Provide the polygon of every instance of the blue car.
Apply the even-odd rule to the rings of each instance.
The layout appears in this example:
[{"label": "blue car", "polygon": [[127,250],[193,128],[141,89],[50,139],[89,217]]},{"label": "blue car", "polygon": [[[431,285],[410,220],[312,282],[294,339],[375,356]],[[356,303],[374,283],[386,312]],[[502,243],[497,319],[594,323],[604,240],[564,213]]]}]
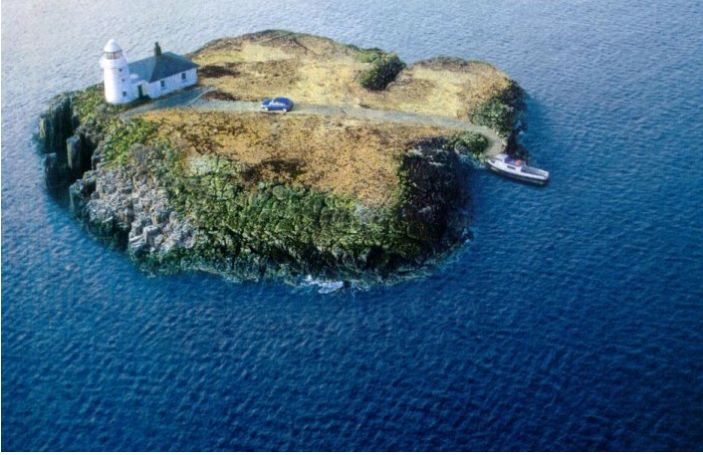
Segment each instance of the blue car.
[{"label": "blue car", "polygon": [[268,98],[264,98],[261,104],[262,109],[266,111],[279,111],[284,113],[290,111],[293,107],[294,104],[292,100],[284,97],[278,97],[273,99]]}]

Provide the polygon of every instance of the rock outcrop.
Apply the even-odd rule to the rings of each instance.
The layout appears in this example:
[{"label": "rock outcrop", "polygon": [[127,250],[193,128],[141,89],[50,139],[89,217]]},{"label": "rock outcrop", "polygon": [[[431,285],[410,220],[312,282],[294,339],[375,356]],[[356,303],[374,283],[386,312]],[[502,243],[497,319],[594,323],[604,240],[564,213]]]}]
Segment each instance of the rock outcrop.
[{"label": "rock outcrop", "polygon": [[[92,233],[119,248],[126,249],[129,255],[138,262],[142,260],[159,263],[170,257],[193,247],[195,242],[196,231],[183,216],[176,212],[168,197],[168,190],[151,175],[138,167],[131,165],[120,167],[103,166],[98,164],[97,169],[85,172],[81,179],[76,180],[69,188],[71,208],[78,218],[82,220]],[[136,143],[133,147],[133,153],[159,153]]]},{"label": "rock outcrop", "polygon": [[69,173],[66,140],[73,135],[74,129],[77,125],[73,115],[72,95],[68,94],[62,94],[52,100],[46,112],[40,116],[39,123],[40,150],[45,154],[44,158],[45,180],[48,188],[58,188],[67,183],[69,179]]},{"label": "rock outcrop", "polygon": [[[123,251],[144,270],[165,273],[196,269],[248,280],[272,277],[294,278],[310,275],[326,279],[380,281],[412,275],[469,237],[467,179],[471,170],[461,155],[480,157],[489,142],[480,133],[413,125],[404,129],[397,124],[305,115],[276,120],[272,117],[245,117],[240,113],[210,115],[174,110],[172,117],[119,115],[132,106],[109,106],[104,103],[100,85],[56,97],[39,120],[39,145],[44,156],[46,185],[53,190],[67,190],[72,211],[91,233]],[[518,93],[503,74],[487,65],[458,61],[450,69],[462,77],[483,73],[485,90],[494,94],[490,105],[477,111],[487,123],[494,122],[516,145],[508,124],[516,119]],[[426,92],[415,82],[402,100],[414,102],[412,109],[433,110],[423,104]],[[351,53],[364,60],[371,51],[335,45],[333,53]],[[285,47],[290,40],[304,39],[327,50],[327,40],[286,36],[277,45]],[[393,110],[405,106],[391,96],[387,101]],[[225,82],[217,99],[231,99]],[[409,84],[417,78],[410,68],[404,78]],[[408,85],[392,83],[389,87],[397,91]],[[448,65],[447,61],[439,60],[431,65]],[[500,95],[503,86],[512,96]],[[453,78],[444,84],[451,89]]]},{"label": "rock outcrop", "polygon": [[44,155],[45,182],[50,189],[63,189],[78,178],[87,170],[91,168],[91,162],[93,151],[102,138],[99,132],[94,131],[91,124],[82,125],[74,107],[75,96],[71,93],[66,93],[58,96],[52,100],[46,112],[39,117],[39,140],[40,150]]},{"label": "rock outcrop", "polygon": [[[399,170],[404,190],[398,205],[393,209],[379,211],[302,188],[292,188],[277,184],[261,183],[249,189],[229,190],[219,182],[221,191],[213,202],[214,195],[202,194],[212,187],[211,183],[178,182],[137,161],[120,167],[99,163],[69,187],[71,208],[91,233],[117,248],[124,249],[135,262],[150,272],[172,272],[186,269],[211,271],[240,279],[259,279],[263,277],[292,277],[310,274],[326,278],[377,281],[396,275],[415,271],[428,260],[466,238],[468,217],[463,211],[468,197],[465,183],[467,168],[461,164],[457,153],[448,148],[445,140],[437,139],[416,143],[407,154]],[[143,156],[145,164],[158,162],[164,158],[161,150],[134,144],[129,152],[134,156]],[[196,207],[185,208],[189,198],[178,197],[189,191],[204,198]],[[99,159],[103,150],[99,145],[94,156]]]}]

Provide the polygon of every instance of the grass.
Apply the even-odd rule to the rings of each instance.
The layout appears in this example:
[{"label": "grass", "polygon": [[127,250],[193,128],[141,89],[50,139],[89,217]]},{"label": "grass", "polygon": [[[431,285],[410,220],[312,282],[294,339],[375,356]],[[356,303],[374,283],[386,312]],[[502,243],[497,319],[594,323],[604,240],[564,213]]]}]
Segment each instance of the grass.
[{"label": "grass", "polygon": [[156,136],[157,127],[155,123],[139,119],[124,121],[119,118],[117,114],[134,107],[144,102],[140,100],[124,105],[111,105],[104,102],[103,88],[102,84],[97,84],[73,93],[73,111],[78,118],[80,125],[90,125],[104,137],[103,152],[102,158],[105,163],[118,165],[126,163],[130,158],[129,153],[131,146],[135,144],[151,144]]},{"label": "grass", "polygon": [[128,104],[116,105],[112,105],[105,102],[103,88],[103,84],[95,84],[84,89],[73,93],[74,97],[73,102],[74,111],[78,116],[81,124],[85,124],[94,121],[102,121],[107,118],[115,115],[144,103],[146,100],[136,100]]},{"label": "grass", "polygon": [[102,158],[107,163],[113,163],[118,165],[127,163],[130,158],[130,148],[135,144],[151,145],[152,141],[156,136],[158,126],[156,123],[147,121],[140,119],[133,119],[126,122],[116,121],[111,123],[108,128],[108,133],[105,139]]},{"label": "grass", "polygon": [[218,40],[193,53],[193,59],[205,69],[210,65],[228,70],[214,71],[215,77],[207,77],[208,69],[200,79],[202,84],[212,86],[238,99],[254,101],[267,96],[288,96],[297,102],[403,111],[470,119],[475,110],[494,97],[499,96],[511,85],[511,80],[505,74],[489,64],[448,58],[438,58],[417,62],[398,72],[394,80],[382,90],[368,90],[360,83],[376,62],[390,55],[378,49],[366,49],[338,43],[326,38],[280,31],[268,31],[235,38]]},{"label": "grass", "polygon": [[109,106],[105,103],[102,84],[97,84],[75,93],[73,107],[80,120],[81,124],[86,123],[94,118],[98,114],[99,110],[102,106]]},{"label": "grass", "polygon": [[[321,273],[332,272],[337,276],[358,276],[360,270],[385,270],[399,261],[414,261],[423,250],[425,239],[408,236],[408,222],[395,215],[403,199],[394,196],[394,205],[366,211],[354,197],[291,183],[261,180],[252,185],[247,174],[249,168],[242,163],[221,155],[206,155],[207,165],[194,169],[186,151],[165,140],[153,148],[150,168],[168,190],[169,198],[178,212],[185,214],[201,234],[193,249],[185,257],[189,262],[215,264],[220,272],[228,270],[241,277],[249,273],[256,279],[259,273]],[[182,252],[174,256],[147,258],[157,268],[167,268],[180,261]],[[398,197],[408,190],[398,188]]]},{"label": "grass", "polygon": [[358,60],[363,63],[371,63],[383,56],[385,52],[379,48],[362,48],[352,44],[346,44],[342,46],[345,46],[356,54]]},{"label": "grass", "polygon": [[[189,172],[198,173],[212,168],[212,156],[218,156],[240,163],[246,167],[250,182],[269,181],[307,187],[317,190],[352,197],[366,205],[376,207],[389,204],[398,185],[397,174],[400,159],[412,142],[422,138],[447,135],[448,131],[437,127],[382,123],[345,118],[307,115],[275,116],[257,113],[237,114],[218,112],[199,112],[184,110],[165,110],[146,113],[140,118],[148,124],[157,125],[158,135],[169,140],[184,151],[184,161]],[[137,133],[131,132],[126,135],[131,138]]]},{"label": "grass", "polygon": [[[381,269],[419,258],[437,248],[461,186],[456,155],[429,145],[423,152],[438,155],[430,159],[421,153],[406,153],[421,141],[479,156],[489,144],[485,136],[435,127],[361,120],[346,117],[305,115],[273,116],[260,113],[231,113],[173,109],[152,111],[124,122],[117,114],[129,106],[111,106],[104,104],[101,85],[74,94],[74,109],[82,124],[93,123],[104,137],[102,160],[108,165],[123,165],[156,178],[168,192],[171,203],[199,229],[193,258],[227,263],[227,268],[256,271],[268,267],[307,267],[311,270],[359,271],[359,267]],[[512,99],[506,95],[513,83],[505,75],[488,64],[443,58],[422,61],[408,67],[396,56],[375,48],[363,49],[315,36],[277,31],[270,31],[212,42],[192,56],[201,66],[201,84],[216,87],[215,99],[257,100],[265,96],[286,95],[301,103],[360,107],[479,119],[501,129],[509,117],[490,103],[510,106]]]},{"label": "grass", "polygon": [[365,251],[383,244],[390,238],[388,224],[394,220],[390,217],[362,220],[357,211],[356,202],[351,198],[307,188],[269,183],[250,187],[245,184],[238,166],[229,160],[221,160],[216,168],[206,174],[195,176],[185,171],[180,178],[180,191],[172,198],[178,210],[189,214],[189,218],[205,233],[207,241],[201,243],[199,254],[212,259],[234,257],[240,259],[253,256],[264,257],[281,264],[289,263],[308,264],[317,269],[324,269],[325,265],[341,265],[344,261],[336,257],[342,253],[352,258],[364,255]]}]

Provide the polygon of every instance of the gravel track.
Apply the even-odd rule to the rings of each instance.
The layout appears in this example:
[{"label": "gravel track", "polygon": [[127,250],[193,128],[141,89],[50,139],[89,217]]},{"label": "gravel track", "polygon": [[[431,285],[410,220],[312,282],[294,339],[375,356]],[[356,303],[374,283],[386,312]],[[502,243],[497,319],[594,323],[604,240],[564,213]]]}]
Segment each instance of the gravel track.
[{"label": "gravel track", "polygon": [[[317,115],[344,116],[352,118],[384,122],[405,123],[434,126],[451,129],[475,132],[484,135],[489,141],[489,146],[486,152],[486,156],[494,156],[505,151],[507,145],[506,141],[490,128],[452,117],[437,116],[398,111],[370,109],[357,107],[346,107],[297,103],[292,111],[284,115]],[[123,113],[121,118],[127,118],[150,111],[171,108],[188,108],[203,111],[214,111],[240,113],[249,112],[261,112],[260,103],[247,101],[204,100],[203,96],[212,88],[196,87],[137,107]]]}]

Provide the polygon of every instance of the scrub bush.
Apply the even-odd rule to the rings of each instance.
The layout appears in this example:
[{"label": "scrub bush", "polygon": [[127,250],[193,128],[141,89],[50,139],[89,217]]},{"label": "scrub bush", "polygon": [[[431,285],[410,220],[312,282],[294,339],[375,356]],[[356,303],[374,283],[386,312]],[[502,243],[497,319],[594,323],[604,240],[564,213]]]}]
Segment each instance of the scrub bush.
[{"label": "scrub bush", "polygon": [[383,90],[395,79],[399,72],[405,68],[406,64],[395,54],[378,55],[372,62],[372,67],[362,74],[360,80],[361,85],[367,89],[377,91]]}]

